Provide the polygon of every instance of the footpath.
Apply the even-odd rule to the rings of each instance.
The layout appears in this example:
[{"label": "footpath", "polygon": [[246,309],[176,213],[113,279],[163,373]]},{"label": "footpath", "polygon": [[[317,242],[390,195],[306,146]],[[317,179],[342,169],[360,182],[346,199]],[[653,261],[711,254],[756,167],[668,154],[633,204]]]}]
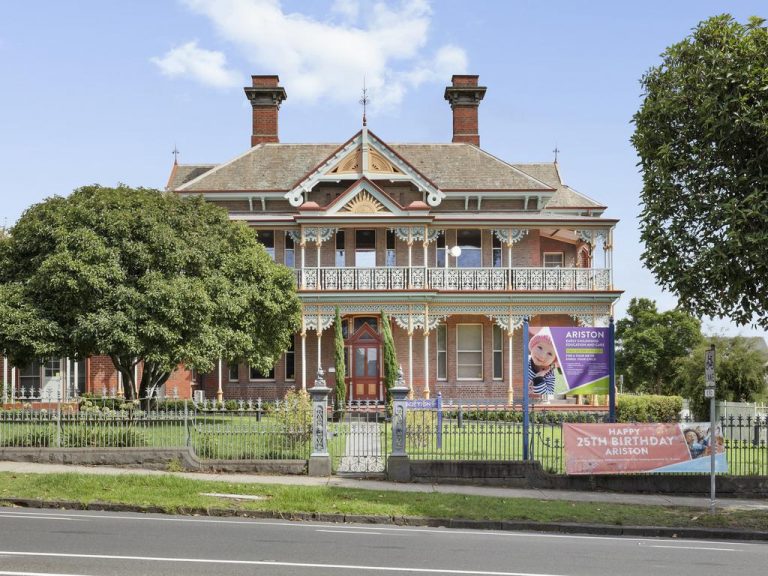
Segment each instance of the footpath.
[{"label": "footpath", "polygon": [[[341,476],[324,477],[261,475],[238,473],[211,473],[177,472],[103,466],[94,467],[88,466],[15,462],[0,462],[0,472],[44,474],[49,473],[71,473],[101,475],[124,475],[131,474],[176,476],[193,479],[248,484],[273,484],[307,486],[329,486],[381,491],[393,491],[409,493],[435,493],[458,494],[504,498],[520,498],[633,505],[677,506],[707,509],[711,503],[708,497],[668,496],[664,495],[528,489],[464,485],[397,483],[385,481],[348,478]],[[464,520],[449,524],[454,527],[488,529],[538,530],[580,533],[720,539],[768,540],[768,531],[711,529],[705,528],[634,527],[606,525],[554,523],[550,524],[515,522],[500,527],[498,522],[470,521]],[[716,507],[720,509],[741,510],[768,510],[768,500],[720,498],[716,500]],[[366,517],[365,522],[391,522],[391,519]],[[346,520],[323,517],[324,521]],[[293,515],[298,519],[318,519],[311,517],[303,518]],[[98,509],[111,509],[100,504]]]}]

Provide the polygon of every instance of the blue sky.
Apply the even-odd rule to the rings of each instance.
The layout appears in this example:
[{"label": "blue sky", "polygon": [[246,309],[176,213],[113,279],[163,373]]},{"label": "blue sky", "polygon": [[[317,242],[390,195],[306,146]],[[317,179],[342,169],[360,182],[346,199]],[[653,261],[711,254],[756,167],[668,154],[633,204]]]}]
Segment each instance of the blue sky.
[{"label": "blue sky", "polygon": [[[251,74],[278,74],[289,96],[280,111],[280,137],[283,142],[343,142],[360,128],[359,98],[364,75],[373,101],[368,115],[370,128],[387,142],[448,142],[451,138],[451,111],[442,94],[453,73],[475,73],[489,90],[480,108],[481,146],[489,152],[511,162],[551,161],[556,146],[565,183],[609,206],[606,216],[620,219],[615,241],[615,284],[626,291],[617,309],[620,318],[631,297],[651,297],[665,310],[675,305],[674,297],[661,291],[641,264],[637,219],[641,181],[630,140],[632,116],[640,104],[639,79],[667,46],[685,37],[701,19],[727,12],[744,22],[749,15],[768,16],[766,2],[692,0],[629,2],[432,0],[374,2],[351,0],[5,0],[0,5],[0,222],[12,225],[26,207],[53,195],[65,195],[75,188],[92,182],[163,188],[171,168],[173,146],[178,146],[182,163],[226,161],[248,149],[251,111],[242,91]],[[765,335],[764,331],[736,327],[725,321],[705,321],[705,328],[730,334]]]}]

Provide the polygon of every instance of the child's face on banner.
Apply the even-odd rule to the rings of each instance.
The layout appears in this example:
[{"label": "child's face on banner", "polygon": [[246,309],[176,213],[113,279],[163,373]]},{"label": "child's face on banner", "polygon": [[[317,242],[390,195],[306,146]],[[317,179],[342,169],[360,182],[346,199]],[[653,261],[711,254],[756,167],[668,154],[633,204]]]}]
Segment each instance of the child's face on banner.
[{"label": "child's face on banner", "polygon": [[538,366],[550,366],[555,362],[556,358],[554,347],[550,339],[541,339],[531,348],[530,352],[534,363]]}]

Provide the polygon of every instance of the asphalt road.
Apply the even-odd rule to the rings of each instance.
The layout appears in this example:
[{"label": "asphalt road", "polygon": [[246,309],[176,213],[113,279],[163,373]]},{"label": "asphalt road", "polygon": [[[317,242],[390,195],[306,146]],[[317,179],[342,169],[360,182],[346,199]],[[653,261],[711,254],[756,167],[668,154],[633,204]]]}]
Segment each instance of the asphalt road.
[{"label": "asphalt road", "polygon": [[661,574],[680,576],[764,575],[768,554],[768,544],[525,533],[290,522],[237,519],[19,509],[0,507],[0,575],[54,575],[127,576],[155,574],[192,576],[203,575],[302,575],[323,576],[351,574],[435,574],[547,576],[650,576]]}]

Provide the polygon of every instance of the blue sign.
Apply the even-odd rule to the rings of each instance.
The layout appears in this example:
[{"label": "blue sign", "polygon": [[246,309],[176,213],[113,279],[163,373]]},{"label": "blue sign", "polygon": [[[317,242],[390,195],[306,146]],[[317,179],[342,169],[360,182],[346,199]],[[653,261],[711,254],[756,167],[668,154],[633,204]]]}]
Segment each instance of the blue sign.
[{"label": "blue sign", "polygon": [[437,428],[436,432],[437,436],[437,448],[442,449],[442,421],[443,417],[442,402],[442,398],[441,393],[438,393],[437,398],[431,399],[406,399],[406,408],[409,410],[433,410],[437,411]]}]

